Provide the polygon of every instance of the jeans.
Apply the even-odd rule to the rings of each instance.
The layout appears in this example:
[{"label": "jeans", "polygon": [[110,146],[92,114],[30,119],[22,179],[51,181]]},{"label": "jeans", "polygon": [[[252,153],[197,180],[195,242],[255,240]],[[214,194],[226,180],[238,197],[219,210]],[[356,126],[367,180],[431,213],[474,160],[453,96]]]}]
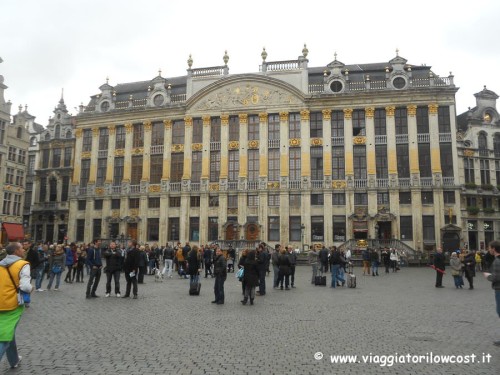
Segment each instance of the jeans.
[{"label": "jeans", "polygon": [[8,362],[11,367],[13,367],[18,364],[19,359],[16,342],[15,339],[15,334],[11,342],[0,342],[0,362],[6,352]]},{"label": "jeans", "polygon": [[285,286],[288,290],[289,286],[289,274],[286,274],[279,270],[278,283],[282,289],[283,287],[283,282],[285,282]]},{"label": "jeans", "polygon": [[223,304],[225,296],[224,295],[224,284],[225,280],[224,276],[216,275],[215,279],[214,288],[215,299],[216,303],[221,304]]},{"label": "jeans", "polygon": [[295,270],[296,266],[295,265],[291,265],[290,268],[290,274],[291,284],[292,288],[294,286],[295,276]]},{"label": "jeans", "polygon": [[190,284],[194,284],[198,282],[199,282],[199,275],[197,274],[195,275],[190,275]]},{"label": "jeans", "polygon": [[205,279],[209,275],[213,277],[212,268],[212,263],[210,261],[206,261],[208,262],[205,262]]},{"label": "jeans", "polygon": [[156,266],[156,260],[154,259],[150,259],[148,263],[148,269],[149,267],[148,274],[151,275],[153,274],[153,270]]},{"label": "jeans", "polygon": [[54,278],[55,276],[56,280],[55,289],[57,289],[59,288],[62,272],[56,274],[52,272],[50,274],[50,279],[47,288],[49,290],[51,289]]},{"label": "jeans", "polygon": [[436,271],[436,282],[435,286],[438,287],[442,286],[442,282],[443,274],[442,272]]},{"label": "jeans", "polygon": [[163,270],[163,274],[167,276],[165,277],[171,277],[172,275],[173,264],[173,260],[171,259],[165,259],[165,265]]},{"label": "jeans", "polygon": [[336,288],[337,281],[339,281],[343,283],[345,283],[345,279],[341,276],[340,269],[341,268],[339,264],[333,264],[331,267],[331,272],[332,276],[331,281],[331,287]]},{"label": "jeans", "polygon": [[372,273],[372,275],[375,274],[379,275],[378,274],[378,263],[377,261],[373,261],[371,265]]},{"label": "jeans", "polygon": [[95,295],[100,279],[101,275],[101,269],[99,268],[92,268],[87,286],[86,296],[87,295],[88,296]]},{"label": "jeans", "polygon": [[267,270],[264,268],[260,269],[259,270],[259,294],[261,295],[265,295],[266,291],[266,286],[265,279]]},{"label": "jeans", "polygon": [[35,270],[36,278],[35,285],[35,289],[41,289],[41,285],[43,280],[43,273],[45,265],[43,263],[38,266],[37,266]]},{"label": "jeans", "polygon": [[315,279],[317,275],[318,268],[318,264],[317,263],[313,263],[312,265],[311,263],[312,269],[312,279],[311,283],[313,284],[315,283]]},{"label": "jeans", "polygon": [[106,293],[111,293],[111,282],[112,278],[114,279],[115,289],[115,294],[119,294],[120,292],[120,275],[121,271],[119,270],[118,270],[110,272],[106,272],[107,279],[106,286]]},{"label": "jeans", "polygon": [[137,275],[130,277],[130,271],[125,271],[125,278],[127,283],[125,296],[128,297],[130,296],[131,288],[132,286],[133,288],[133,294],[135,297],[138,293],[138,286]]},{"label": "jeans", "polygon": [[279,279],[279,267],[277,265],[273,265],[273,272],[274,280],[273,286],[274,288],[278,287]]}]

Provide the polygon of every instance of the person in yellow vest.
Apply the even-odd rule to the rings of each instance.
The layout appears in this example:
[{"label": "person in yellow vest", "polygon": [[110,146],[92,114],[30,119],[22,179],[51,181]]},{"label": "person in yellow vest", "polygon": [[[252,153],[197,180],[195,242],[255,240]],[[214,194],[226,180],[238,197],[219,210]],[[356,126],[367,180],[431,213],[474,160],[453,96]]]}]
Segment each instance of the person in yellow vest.
[{"label": "person in yellow vest", "polygon": [[6,352],[8,362],[12,368],[17,368],[22,358],[18,354],[15,338],[15,331],[21,317],[25,309],[24,304],[18,305],[17,288],[26,293],[31,293],[32,289],[30,274],[31,271],[29,262],[25,261],[25,251],[23,246],[18,242],[7,244],[6,251],[7,255],[0,263],[0,358],[0,362]]}]

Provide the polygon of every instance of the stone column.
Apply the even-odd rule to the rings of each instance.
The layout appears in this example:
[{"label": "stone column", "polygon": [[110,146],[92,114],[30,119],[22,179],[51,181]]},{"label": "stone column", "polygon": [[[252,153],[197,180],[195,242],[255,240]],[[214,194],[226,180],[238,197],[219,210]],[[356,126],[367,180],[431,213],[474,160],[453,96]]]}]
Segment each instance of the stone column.
[{"label": "stone column", "polygon": [[[354,213],[354,180],[353,157],[353,143],[352,120],[352,116],[353,108],[343,108],[344,116],[344,141],[345,163],[345,176],[347,183],[345,191],[346,199],[346,213]],[[353,226],[352,221],[347,217],[346,224],[346,239],[353,238]]]},{"label": "stone column", "polygon": [[227,180],[228,176],[228,156],[229,134],[229,115],[220,115],[221,121],[221,158],[220,175],[219,180],[223,180],[223,179]]},{"label": "stone column", "polygon": [[210,124],[211,118],[208,114],[202,117],[203,123],[203,140],[202,163],[202,169],[201,178],[202,182],[201,184],[203,187],[205,181],[205,185],[207,184],[209,179],[210,173]]},{"label": "stone column", "polygon": [[410,173],[413,181],[415,178],[419,180],[420,173],[419,168],[418,142],[417,128],[416,115],[417,105],[407,105],[408,121],[408,137],[409,149],[410,169]]},{"label": "stone column", "polygon": [[[281,182],[287,182],[289,175],[289,126],[289,112],[280,112],[280,170]],[[285,185],[286,186],[281,186],[281,189],[286,189],[289,187]]]},{"label": "stone column", "polygon": [[[74,157],[78,157],[75,155],[81,155],[82,151],[82,129],[76,129],[75,133],[75,137],[76,137]],[[79,185],[80,181],[81,173],[81,167],[80,163],[76,163],[71,164],[74,166],[73,173],[73,177],[72,184],[75,185]]]},{"label": "stone column", "polygon": [[306,109],[300,112],[301,118],[301,173],[301,177],[303,177],[303,180],[307,180],[306,186],[308,186],[310,182],[311,173],[310,156],[310,127],[309,123],[310,117],[310,111]]},{"label": "stone column", "polygon": [[260,161],[259,166],[259,176],[261,180],[264,179],[267,181],[268,169],[268,127],[267,129],[268,113],[260,113],[259,116],[260,123],[259,130],[259,152],[260,156],[259,161]]},{"label": "stone column", "polygon": [[164,145],[163,160],[162,177],[162,181],[168,182],[170,179],[170,166],[171,158],[172,136],[172,119],[168,119],[164,121]]},{"label": "stone column", "polygon": [[436,179],[437,177],[441,178],[441,172],[442,174],[440,159],[439,137],[438,114],[438,104],[429,104],[429,126],[431,161],[431,166],[432,172],[434,176],[434,182],[436,185]]},{"label": "stone column", "polygon": [[91,160],[90,167],[89,184],[95,184],[97,172],[98,147],[99,135],[99,129],[98,127],[94,127],[93,129],[92,127],[92,143]]},{"label": "stone column", "polygon": [[125,144],[124,166],[124,170],[123,183],[130,183],[131,177],[131,153],[133,141],[133,127],[132,123],[125,124],[126,133]]},{"label": "stone column", "polygon": [[322,110],[323,118],[323,164],[324,168],[323,173],[325,181],[329,181],[331,185],[332,167],[332,161],[331,128],[331,110],[329,109]]},{"label": "stone column", "polygon": [[144,142],[143,149],[144,147],[143,158],[143,170],[142,177],[141,181],[149,182],[150,178],[150,161],[151,149],[152,125],[151,121],[143,121],[144,137]]},{"label": "stone column", "polygon": [[240,146],[239,161],[239,168],[240,166],[239,172],[240,184],[242,179],[246,179],[248,175],[248,155],[247,151],[248,143],[248,114],[239,114],[239,122],[240,126],[239,139]]},{"label": "stone column", "polygon": [[191,149],[193,134],[193,119],[189,116],[184,117],[185,126],[184,149],[184,158],[183,173],[182,180],[191,180],[191,171],[192,167],[191,163],[192,153],[192,147]]},{"label": "stone column", "polygon": [[108,156],[106,173],[105,184],[107,185],[111,185],[113,181],[114,169],[114,155],[116,140],[115,136],[116,126],[112,125],[108,127],[109,140],[108,143]]}]

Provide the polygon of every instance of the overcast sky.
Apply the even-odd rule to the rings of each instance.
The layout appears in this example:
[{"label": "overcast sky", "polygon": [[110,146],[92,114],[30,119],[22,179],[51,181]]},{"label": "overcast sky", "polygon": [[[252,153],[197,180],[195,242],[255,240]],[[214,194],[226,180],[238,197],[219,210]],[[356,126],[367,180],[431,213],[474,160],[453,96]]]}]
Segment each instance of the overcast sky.
[{"label": "overcast sky", "polygon": [[188,56],[192,54],[194,68],[223,65],[224,50],[228,50],[230,74],[258,72],[262,47],[266,47],[269,61],[297,59],[305,42],[309,50],[309,67],[323,67],[333,60],[336,51],[338,60],[346,64],[386,62],[396,56],[396,49],[412,65],[427,64],[438,75],[447,77],[451,71],[459,88],[456,98],[459,114],[476,105],[473,94],[482,90],[484,85],[500,95],[500,20],[500,0],[452,1],[421,0],[416,2],[360,0],[356,1],[236,0],[189,1],[183,0],[108,0],[0,0],[0,45],[0,71],[8,87],[4,97],[13,103],[12,115],[17,113],[19,105],[28,105],[28,111],[36,117],[37,122],[45,126],[64,89],[64,98],[69,111],[74,114],[80,102],[87,104],[90,96],[99,92],[98,87],[109,77],[111,85],[153,79],[161,68],[164,78],[186,75]]}]

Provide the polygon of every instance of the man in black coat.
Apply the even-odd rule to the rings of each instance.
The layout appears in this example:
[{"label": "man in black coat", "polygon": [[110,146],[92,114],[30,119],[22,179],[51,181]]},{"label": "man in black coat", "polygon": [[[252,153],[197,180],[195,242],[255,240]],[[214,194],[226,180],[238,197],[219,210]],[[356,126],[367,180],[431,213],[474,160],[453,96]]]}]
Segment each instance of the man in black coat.
[{"label": "man in black coat", "polygon": [[443,274],[445,269],[445,258],[441,247],[440,246],[434,256],[434,260],[433,264],[435,268],[436,272],[436,282],[435,287],[438,288],[443,288],[442,283]]},{"label": "man in black coat", "polygon": [[214,263],[214,271],[215,279],[214,288],[215,300],[211,302],[219,305],[224,304],[224,283],[227,277],[227,264],[226,260],[223,255],[222,251],[218,246],[216,249],[216,257]]},{"label": "man in black coat", "polygon": [[321,271],[324,272],[328,272],[328,261],[329,263],[328,255],[328,251],[324,245],[321,250],[319,252],[319,258],[321,265]]},{"label": "man in black coat", "polygon": [[120,275],[123,265],[123,257],[121,251],[117,247],[115,242],[111,242],[109,248],[105,251],[104,256],[106,260],[106,264],[105,271],[107,277],[106,288],[106,292],[105,296],[109,298],[111,291],[111,280],[114,279],[115,293],[116,297],[120,298]]},{"label": "man in black coat", "polygon": [[123,298],[127,298],[131,296],[130,295],[131,288],[133,285],[133,298],[137,300],[138,289],[138,285],[137,278],[139,270],[140,252],[137,246],[137,241],[133,240],[129,242],[129,246],[123,267],[127,284],[126,288],[126,292]]},{"label": "man in black coat", "polygon": [[262,245],[258,247],[257,257],[257,261],[259,272],[259,289],[258,294],[262,296],[266,294],[266,284],[265,279],[267,270],[268,262],[269,259],[267,253]]}]

